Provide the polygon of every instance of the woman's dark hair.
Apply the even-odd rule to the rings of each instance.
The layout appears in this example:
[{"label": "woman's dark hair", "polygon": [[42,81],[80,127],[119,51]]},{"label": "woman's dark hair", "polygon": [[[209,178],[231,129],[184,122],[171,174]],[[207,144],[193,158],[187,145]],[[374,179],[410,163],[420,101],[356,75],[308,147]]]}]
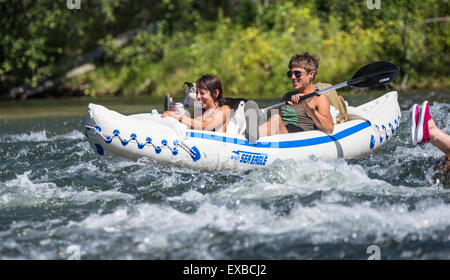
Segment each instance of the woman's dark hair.
[{"label": "woman's dark hair", "polygon": [[[212,74],[205,74],[198,79],[195,84],[196,84],[197,91],[200,89],[208,90],[210,93],[213,100],[219,102],[219,106],[222,106],[222,98],[223,94],[222,85],[220,80],[216,75]],[[217,96],[215,95],[216,91],[217,88],[219,90],[219,94]]]},{"label": "woman's dark hair", "polygon": [[[227,98],[223,97],[223,93],[222,86],[220,79],[216,75],[212,74],[205,74],[196,81],[196,87],[197,91],[200,89],[204,89],[209,91],[214,101],[217,101],[219,106],[228,105],[232,109],[236,110],[238,107],[241,101],[247,101],[247,99],[241,98]],[[215,96],[216,89],[219,89],[219,95]]]}]

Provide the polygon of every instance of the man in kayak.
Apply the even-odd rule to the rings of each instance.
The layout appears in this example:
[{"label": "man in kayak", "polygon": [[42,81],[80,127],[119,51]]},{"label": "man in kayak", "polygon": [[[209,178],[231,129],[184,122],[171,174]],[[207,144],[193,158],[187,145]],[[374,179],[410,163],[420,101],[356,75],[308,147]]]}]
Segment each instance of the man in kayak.
[{"label": "man in kayak", "polygon": [[191,118],[183,114],[180,114],[175,111],[166,111],[162,114],[162,118],[170,116],[185,124],[191,128],[205,130],[220,132],[225,132],[227,123],[231,115],[231,111],[229,106],[224,104],[222,85],[220,80],[215,74],[206,74],[199,78],[195,83],[196,93],[196,98],[201,104],[202,114]]},{"label": "man in kayak", "polygon": [[429,142],[441,150],[446,155],[438,161],[435,166],[434,169],[442,184],[446,188],[450,188],[450,136],[444,132],[436,125],[429,112],[429,108],[428,101],[425,101],[420,107],[415,103],[410,110],[410,123],[411,141],[414,146],[418,144],[420,145]]},{"label": "man in kayak", "polygon": [[282,101],[289,100],[287,105],[281,108],[279,114],[273,114],[269,120],[259,126],[259,136],[265,136],[313,130],[318,129],[323,131],[328,134],[332,134],[334,127],[333,120],[330,111],[330,101],[326,95],[314,96],[305,100],[300,101],[300,97],[306,94],[312,93],[316,90],[314,86],[313,81],[317,73],[319,62],[319,58],[315,55],[306,52],[301,54],[297,54],[292,57],[289,63],[289,70],[286,74],[291,81],[295,91],[287,94],[283,96]]}]

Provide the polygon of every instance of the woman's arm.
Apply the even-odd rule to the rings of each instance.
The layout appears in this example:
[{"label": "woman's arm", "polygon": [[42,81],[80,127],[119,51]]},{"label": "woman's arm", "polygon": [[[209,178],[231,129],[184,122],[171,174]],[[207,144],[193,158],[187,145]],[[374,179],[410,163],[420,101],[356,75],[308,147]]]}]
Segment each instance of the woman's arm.
[{"label": "woman's arm", "polygon": [[330,135],[333,132],[334,126],[333,120],[330,111],[330,101],[326,95],[321,95],[310,101],[311,105],[305,100],[298,101],[301,95],[294,95],[289,103],[289,104],[293,105],[293,102],[297,103],[303,107],[308,115],[314,122],[317,127],[321,130]]},{"label": "woman's arm", "polygon": [[330,111],[330,101],[326,95],[321,95],[317,97],[316,105],[311,106],[304,100],[300,102],[300,104],[304,103],[303,107],[304,107],[306,112],[310,118],[314,121],[315,125],[321,130],[328,134],[332,134],[334,127],[333,120]]},{"label": "woman's arm", "polygon": [[228,120],[230,116],[230,107],[226,105],[220,107],[218,111],[212,116],[206,120],[194,119],[184,115],[181,115],[173,111],[167,111],[162,114],[162,117],[166,117],[168,116],[172,117],[176,119],[182,123],[187,125],[192,128],[196,129],[207,130],[212,130],[217,127],[225,124]]}]

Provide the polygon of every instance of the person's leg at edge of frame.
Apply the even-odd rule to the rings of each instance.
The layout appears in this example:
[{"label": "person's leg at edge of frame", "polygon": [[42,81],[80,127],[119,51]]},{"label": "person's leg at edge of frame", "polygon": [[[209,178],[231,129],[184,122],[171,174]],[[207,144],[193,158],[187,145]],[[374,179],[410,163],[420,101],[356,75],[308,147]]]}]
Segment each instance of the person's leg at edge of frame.
[{"label": "person's leg at edge of frame", "polygon": [[446,154],[448,160],[450,160],[450,135],[447,134],[440,129],[435,123],[433,119],[428,120],[428,129],[430,137],[430,142],[437,147],[443,152]]},{"label": "person's leg at edge of frame", "polygon": [[428,101],[424,101],[421,107],[418,121],[416,133],[417,139],[418,144],[422,144],[429,141],[435,146],[439,148],[446,155],[448,160],[450,159],[450,136],[441,130],[435,123],[429,111],[429,106]]}]

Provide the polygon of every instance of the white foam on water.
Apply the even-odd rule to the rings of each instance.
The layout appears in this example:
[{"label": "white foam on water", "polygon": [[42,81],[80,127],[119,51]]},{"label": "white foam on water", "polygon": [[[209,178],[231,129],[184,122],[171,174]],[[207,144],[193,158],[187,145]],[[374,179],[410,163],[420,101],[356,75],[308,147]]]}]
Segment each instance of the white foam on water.
[{"label": "white foam on water", "polygon": [[61,140],[81,140],[85,138],[84,134],[77,130],[74,130],[70,132],[50,137],[49,138],[48,133],[45,129],[41,131],[32,132],[20,134],[5,135],[1,141],[1,142],[5,142],[5,140],[9,141],[28,142],[45,142]]},{"label": "white foam on water", "polygon": [[[178,246],[169,241],[171,236],[176,234],[185,235],[193,231],[198,230],[201,225],[206,225],[208,221],[203,219],[196,221],[196,225],[189,225],[192,221],[189,215],[179,212],[169,207],[156,205],[140,204],[135,209],[131,209],[124,207],[120,207],[112,213],[104,215],[98,214],[92,214],[81,222],[70,222],[68,226],[73,230],[77,229],[80,232],[89,232],[95,235],[104,232],[108,233],[110,237],[108,244],[113,243],[115,239],[121,236],[129,234],[133,241],[134,247],[138,252],[147,253],[153,248],[159,248],[163,249],[169,247],[173,248]],[[89,245],[91,251],[97,250],[105,242],[97,240]]]},{"label": "white foam on water", "polygon": [[[20,160],[20,158],[27,156],[30,151],[30,147],[21,147],[20,150],[14,152],[10,151],[7,151],[5,157],[7,159],[12,157],[16,159],[14,160]],[[28,163],[26,162],[21,162],[26,164]],[[6,165],[6,160],[5,163]]]},{"label": "white foam on water", "polygon": [[[195,213],[184,213],[165,205],[143,203],[117,207],[112,213],[103,214],[101,210],[88,216],[80,222],[69,221],[69,225],[57,227],[51,231],[51,235],[68,235],[82,237],[77,243],[89,254],[100,256],[117,251],[117,243],[129,246],[119,241],[125,237],[132,241],[131,256],[158,251],[170,252],[190,248],[192,256],[206,259],[217,258],[222,252],[211,252],[208,248],[215,242],[214,235],[209,229],[213,229],[231,234],[240,233],[253,236],[246,246],[260,242],[270,242],[282,235],[297,239],[306,244],[339,244],[363,239],[373,235],[377,244],[394,239],[400,242],[410,235],[416,235],[418,240],[433,238],[433,232],[446,229],[450,224],[449,220],[450,208],[442,199],[430,198],[414,203],[414,210],[409,210],[411,206],[401,202],[393,204],[377,201],[368,201],[345,203],[347,197],[341,192],[380,194],[402,198],[437,193],[431,188],[410,188],[392,186],[383,181],[371,179],[360,168],[347,164],[343,161],[326,162],[311,160],[302,165],[303,174],[285,173],[286,169],[291,169],[291,163],[282,164],[264,178],[259,172],[250,173],[244,181],[217,192],[203,194],[195,190],[189,190],[181,195],[170,198],[171,201],[190,201],[201,202]],[[294,194],[301,196],[310,194],[320,189],[325,193],[310,206],[306,206],[296,203],[289,213],[281,216],[272,209],[263,208],[255,202],[249,201],[239,203],[239,199],[263,199]],[[27,172],[8,182],[9,186],[25,183],[42,189],[52,196],[61,197],[66,201],[78,198],[82,204],[96,199],[95,194],[89,191],[66,194],[53,193],[49,190],[58,187],[41,183],[32,183]],[[340,184],[332,178],[323,174],[316,177],[313,173],[314,167],[309,165],[319,165],[325,170],[334,170],[339,178],[343,174],[347,175]],[[55,253],[42,249],[33,258],[56,258]],[[188,237],[196,239],[196,245],[192,245]],[[264,182],[257,185],[257,177]],[[123,256],[120,252],[112,258]],[[237,202],[230,206],[227,201]],[[305,184],[310,179],[313,185]],[[103,200],[106,192],[101,192]],[[116,196],[114,190],[111,195]]]},{"label": "white foam on water", "polygon": [[197,191],[192,189],[184,193],[180,196],[169,197],[168,200],[173,201],[202,201],[206,199],[207,199],[208,196],[201,193]]},{"label": "white foam on water", "polygon": [[408,161],[414,159],[421,159],[432,158],[437,159],[441,158],[444,154],[436,147],[429,143],[412,147],[402,146],[397,146],[395,149],[395,155],[396,155],[395,159],[399,164],[403,161]]},{"label": "white foam on water", "polygon": [[262,199],[293,194],[302,196],[311,194],[318,191],[328,191],[337,189],[354,193],[363,193],[389,195],[399,195],[412,196],[430,192],[429,188],[410,188],[402,186],[394,186],[385,181],[370,178],[362,166],[357,164],[350,164],[346,161],[342,159],[327,161],[316,159],[307,159],[309,160],[295,162],[293,161],[279,162],[272,165],[270,169],[262,170],[257,170],[250,174],[241,182],[236,183],[214,195],[219,199],[226,201],[234,200],[243,198],[250,199]]},{"label": "white foam on water", "polygon": [[110,175],[110,171],[106,170],[102,170],[96,165],[91,161],[87,162],[80,162],[80,163],[69,166],[66,170],[61,170],[58,174],[58,175],[63,176],[68,174],[72,174],[71,175],[84,173],[101,177],[105,177]]},{"label": "white foam on water", "polygon": [[[82,222],[80,226],[84,226],[88,229],[101,229],[107,232],[112,232],[121,230],[121,225],[125,225],[128,218],[127,209],[121,208],[112,213],[104,215],[96,214],[91,215]],[[71,224],[68,225],[71,226]]]},{"label": "white foam on water", "polygon": [[55,184],[50,182],[42,183],[34,183],[30,180],[28,176],[32,171],[28,171],[23,174],[19,175],[14,179],[5,182],[0,183],[0,190],[1,200],[0,207],[4,207],[7,206],[11,207],[20,206],[32,206],[46,201],[50,198],[62,198],[62,193],[58,191],[58,190]]},{"label": "white foam on water", "polygon": [[61,140],[85,140],[85,135],[81,132],[78,130],[73,130],[73,131],[63,134],[54,136],[50,138],[50,141]]},{"label": "white foam on water", "polygon": [[24,173],[16,176],[16,178],[5,182],[0,182],[0,207],[26,207],[35,206],[49,201],[53,199],[60,199],[67,203],[71,202],[80,205],[99,200],[104,201],[109,201],[119,199],[126,200],[133,199],[135,196],[114,191],[107,191],[95,192],[87,190],[81,191],[73,190],[67,187],[58,187],[54,182],[34,182],[28,178],[32,171],[27,171]]},{"label": "white foam on water", "polygon": [[[193,250],[198,250],[197,255],[207,258],[211,257],[207,249],[214,235],[208,229],[212,229],[233,234],[239,232],[252,236],[252,244],[275,239],[284,234],[300,240],[307,244],[323,244],[349,242],[353,239],[362,242],[368,236],[373,236],[375,242],[379,244],[393,239],[401,242],[410,235],[417,236],[418,241],[433,238],[433,232],[450,227],[450,207],[442,199],[430,198],[415,203],[414,209],[410,210],[411,205],[400,203],[393,205],[386,203],[377,204],[372,202],[355,203],[351,205],[339,204],[344,199],[338,192],[331,192],[311,206],[296,205],[289,214],[280,216],[270,209],[265,209],[254,203],[242,203],[229,207],[223,204],[219,205],[209,200],[205,200],[194,213],[184,213],[165,205],[147,204],[139,204],[132,207],[120,207],[112,213],[103,215],[95,213],[78,223],[73,223],[69,225],[77,227],[79,231],[94,230],[94,236],[100,232],[115,233],[111,238],[110,244],[119,236],[128,235],[133,241],[138,251],[143,253],[158,249],[174,250],[192,246],[182,242],[188,236],[201,236],[200,244],[196,245]],[[197,200],[199,195],[192,192],[183,196],[187,198],[193,196]]]},{"label": "white foam on water", "polygon": [[67,151],[68,153],[77,154],[80,158],[86,155],[92,155],[92,149],[87,142],[80,141],[71,147],[70,150]]},{"label": "white foam on water", "polygon": [[49,139],[45,130],[41,130],[43,131],[34,132],[19,134],[11,135],[7,135],[3,138],[2,142],[4,142],[4,140],[16,141],[25,142],[41,142],[48,141]]},{"label": "white foam on water", "polygon": [[84,191],[72,193],[71,195],[67,196],[66,201],[76,203],[77,205],[81,205],[97,201],[103,201],[126,200],[130,200],[136,198],[132,195],[111,190],[105,191],[101,191],[97,192],[86,190],[82,190]]},{"label": "white foam on water", "polygon": [[450,134],[450,120],[449,116],[450,104],[435,102],[431,103],[433,104],[429,104],[430,109],[430,113],[432,117],[440,128],[441,129],[448,134]]},{"label": "white foam on water", "polygon": [[[58,255],[58,249],[66,243],[61,240],[56,240],[53,238],[54,230],[50,228],[55,225],[59,226],[65,224],[62,219],[56,218],[58,219],[52,219],[33,221],[18,221],[14,220],[9,226],[8,230],[0,231],[0,238],[2,241],[0,244],[0,251],[16,251],[21,253],[17,256],[13,255],[7,255],[7,254],[0,256],[1,259],[23,259],[44,260],[61,258]],[[34,240],[39,240],[39,246],[30,246],[30,243]]]},{"label": "white foam on water", "polygon": [[375,206],[368,202],[366,202],[349,206],[336,203],[322,202],[316,203],[315,207],[307,207],[299,206],[291,212],[290,217],[298,223],[302,225],[301,231],[309,232],[309,239],[314,243],[319,243],[334,242],[340,239],[345,239],[349,236],[355,236],[355,239],[371,235],[375,236],[375,241],[380,243],[387,240],[394,239],[400,242],[409,234],[418,235],[418,239],[429,238],[433,238],[433,231],[438,230],[445,230],[450,224],[449,218],[450,212],[450,206],[445,204],[441,199],[430,198],[415,204],[415,210],[409,210],[410,205],[402,204],[387,204]]}]

